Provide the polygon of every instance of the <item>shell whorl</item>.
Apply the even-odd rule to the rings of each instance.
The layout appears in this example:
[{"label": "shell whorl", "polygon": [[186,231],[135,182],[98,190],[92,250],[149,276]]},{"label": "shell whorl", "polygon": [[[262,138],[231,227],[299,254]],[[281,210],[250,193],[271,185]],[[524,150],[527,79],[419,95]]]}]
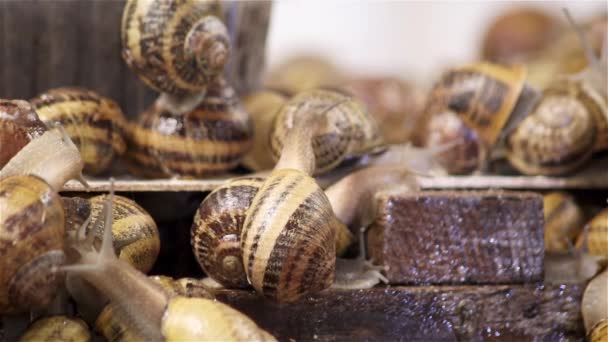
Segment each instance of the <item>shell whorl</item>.
[{"label": "shell whorl", "polygon": [[126,151],[126,145],[124,139],[126,122],[122,112],[115,102],[96,93],[85,89],[68,87],[53,89],[39,95],[31,101],[42,120],[48,125],[60,124],[66,131],[79,150],[85,164],[84,172],[90,174],[98,174],[107,170],[115,156],[120,156]]},{"label": "shell whorl", "polygon": [[311,115],[316,111],[322,111],[336,103],[335,107],[330,109],[324,114],[328,119],[328,124],[316,131],[312,141],[316,166],[315,174],[321,174],[334,168],[347,158],[360,156],[383,144],[377,124],[367,111],[364,105],[354,98],[334,91],[316,89],[300,93],[285,103],[277,113],[271,131],[269,144],[274,161],[279,160],[287,134],[292,127],[296,117],[303,115]]},{"label": "shell whorl", "polygon": [[507,145],[508,150],[507,157],[512,165],[523,173],[533,175],[561,175],[575,170],[590,158],[596,138],[595,122],[583,104],[575,98],[551,95],[546,95],[540,102],[532,114],[524,119],[517,128],[508,138]]},{"label": "shell whorl", "polygon": [[0,207],[2,211],[0,217],[0,284],[0,313],[15,312],[43,308],[50,303],[59,284],[59,278],[53,269],[62,265],[64,258],[63,248],[64,240],[64,213],[60,196],[42,179],[32,176],[12,176],[0,180]]},{"label": "shell whorl", "polygon": [[[115,195],[113,199],[112,216],[113,216],[112,231],[113,244],[115,252],[118,258],[130,264],[143,273],[149,272],[156,260],[160,250],[160,240],[158,228],[152,217],[140,206],[135,202],[125,197]],[[101,195],[90,198],[91,223],[103,218],[103,207],[108,195]],[[96,229],[92,233],[100,242],[103,236],[103,226],[92,227],[91,224],[87,229]]]},{"label": "shell whorl", "polygon": [[259,189],[264,182],[262,178],[248,177],[234,180],[216,189],[206,197],[197,210],[191,230],[191,244],[196,258],[205,273],[228,288],[241,288],[249,286],[242,261],[241,240],[241,233],[246,213]]},{"label": "shell whorl", "polygon": [[544,207],[545,229],[544,237],[545,245],[545,250],[549,252],[567,252],[569,246],[579,234],[584,224],[584,215],[581,209],[569,194],[561,192],[552,192],[544,196]]},{"label": "shell whorl", "polygon": [[193,110],[185,113],[178,113],[158,100],[151,108],[141,114],[137,124],[131,125],[129,140],[129,157],[131,172],[150,177],[165,177],[177,175],[199,177],[222,172],[236,167],[243,157],[250,149],[253,137],[253,127],[249,116],[243,109],[234,90],[219,78],[209,89],[205,97]]},{"label": "shell whorl", "polygon": [[577,246],[582,246],[586,243],[586,252],[593,255],[608,257],[608,209],[604,209],[593,218],[588,224],[586,228],[586,232],[581,233],[577,242]]},{"label": "shell whorl", "polygon": [[32,140],[42,135],[47,129],[45,125],[39,118],[33,106],[26,101],[20,100],[8,100],[0,99],[0,169],[20,150]]},{"label": "shell whorl", "polygon": [[223,17],[219,1],[207,0],[166,1],[160,0],[129,0],[124,9],[122,21],[122,33],[123,57],[126,62],[146,84],[158,91],[180,96],[205,90],[208,83],[222,72],[229,54],[230,44],[227,30],[221,21]]},{"label": "shell whorl", "polygon": [[77,341],[86,342],[91,341],[91,335],[88,327],[85,322],[78,318],[74,318],[65,316],[51,316],[38,319],[32,324],[20,339],[21,342],[60,341],[60,342]]},{"label": "shell whorl", "polygon": [[266,296],[280,302],[294,302],[306,294],[322,290],[330,286],[334,279],[335,263],[335,232],[334,225],[338,224],[326,195],[311,177],[302,172],[290,169],[276,170],[268,177],[254,198],[246,216],[241,237],[243,260],[248,279],[255,289]]}]

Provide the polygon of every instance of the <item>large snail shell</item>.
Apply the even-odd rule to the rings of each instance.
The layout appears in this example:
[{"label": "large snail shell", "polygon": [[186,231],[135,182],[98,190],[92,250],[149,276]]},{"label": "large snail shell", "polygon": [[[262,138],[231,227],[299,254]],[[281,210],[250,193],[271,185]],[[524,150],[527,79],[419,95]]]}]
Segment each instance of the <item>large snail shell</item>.
[{"label": "large snail shell", "polygon": [[45,123],[50,125],[59,124],[64,127],[66,131],[79,150],[85,164],[84,173],[95,175],[106,171],[113,160],[114,156],[120,156],[125,152],[126,146],[123,138],[126,124],[123,114],[119,107],[115,102],[92,91],[78,88],[56,88],[42,94],[31,100],[38,114]]},{"label": "large snail shell", "polygon": [[484,147],[489,148],[495,144],[503,128],[507,122],[515,106],[525,84],[526,72],[525,68],[519,65],[508,66],[486,63],[479,63],[446,72],[435,86],[428,100],[426,112],[427,117],[448,110],[458,114],[468,126],[475,130],[479,136]]},{"label": "large snail shell", "polygon": [[77,318],[72,318],[65,316],[52,316],[39,319],[32,324],[20,339],[20,342],[35,342],[46,341],[69,342],[86,342],[91,341],[91,335],[88,327],[85,322]]},{"label": "large snail shell", "polygon": [[273,158],[278,161],[288,131],[290,130],[296,116],[303,115],[310,115],[314,112],[323,111],[334,105],[336,106],[326,112],[329,122],[325,130],[316,133],[313,139],[313,145],[316,167],[315,174],[321,174],[334,168],[347,158],[361,156],[382,145],[383,141],[377,124],[367,111],[364,105],[353,97],[329,90],[316,89],[300,93],[288,101],[277,113],[270,137],[270,145]]},{"label": "large snail shell", "polygon": [[236,167],[250,148],[252,142],[253,128],[248,114],[243,110],[233,89],[224,80],[219,80],[209,87],[205,97],[195,109],[184,113],[176,113],[160,99],[149,109],[141,114],[137,124],[132,125],[129,144],[130,169],[133,173],[151,177],[165,177],[178,175],[196,177],[219,173]]},{"label": "large snail shell", "polygon": [[[581,304],[581,308],[585,329],[589,335],[599,335],[600,330],[606,332],[606,323],[608,320],[608,271],[604,269],[604,271],[591,280],[587,285],[584,292]],[[595,340],[591,339],[592,342],[598,341],[602,341],[601,339]]]},{"label": "large snail shell", "polygon": [[0,313],[14,312],[45,308],[51,301],[57,289],[59,278],[53,269],[62,265],[64,258],[63,248],[64,234],[64,213],[60,197],[45,181],[33,176],[12,176],[0,180]]},{"label": "large snail shell", "polygon": [[335,225],[339,223],[325,194],[312,178],[299,171],[288,169],[273,172],[255,196],[246,216],[241,237],[243,252],[243,262],[249,281],[257,291],[280,302],[294,302],[308,293],[319,291],[329,287],[333,283],[335,267]]},{"label": "large snail shell", "polygon": [[249,285],[242,262],[241,241],[241,233],[247,210],[250,206],[254,197],[263,183],[263,178],[241,178],[230,182],[216,189],[206,197],[199,207],[195,215],[191,231],[191,244],[197,260],[207,275],[229,288],[243,288]]},{"label": "large snail shell", "polygon": [[225,304],[212,300],[200,298],[188,298],[179,296],[170,300],[162,322],[162,332],[167,341],[277,341],[269,334],[260,328],[248,317]]},{"label": "large snail shell", "polygon": [[[127,262],[143,273],[149,272],[152,268],[158,256],[160,249],[160,241],[158,228],[152,217],[139,205],[126,197],[115,195],[112,208],[113,221],[112,230],[113,245],[118,258]],[[94,222],[102,216],[104,202],[106,201],[107,195],[101,195],[90,198],[91,222]],[[103,234],[103,227],[99,226],[93,234],[101,241]]]},{"label": "large snail shell", "polygon": [[46,126],[39,118],[32,105],[26,101],[20,100],[6,100],[0,99],[0,169],[20,150],[33,139],[42,135],[46,130]]},{"label": "large snail shell", "polygon": [[545,95],[532,114],[525,118],[508,138],[507,145],[507,157],[511,164],[522,173],[532,175],[562,175],[575,170],[590,159],[596,139],[596,131],[594,119],[588,112],[583,103],[576,98],[552,95]]},{"label": "large snail shell", "polygon": [[589,222],[586,228],[587,232],[581,233],[577,242],[577,246],[582,246],[586,233],[587,235],[587,251],[589,254],[608,257],[608,209],[604,209]]},{"label": "large snail shell", "polygon": [[129,0],[125,7],[122,20],[122,31],[123,57],[126,62],[146,84],[158,91],[178,95],[203,91],[209,81],[221,73],[228,58],[230,47],[228,32],[222,21],[221,7],[219,1],[203,0]]},{"label": "large snail shell", "polygon": [[584,224],[584,215],[581,209],[570,195],[562,192],[552,192],[544,196],[544,206],[545,228],[544,238],[545,244],[545,250],[551,252],[564,252],[568,251],[569,245],[578,235]]}]

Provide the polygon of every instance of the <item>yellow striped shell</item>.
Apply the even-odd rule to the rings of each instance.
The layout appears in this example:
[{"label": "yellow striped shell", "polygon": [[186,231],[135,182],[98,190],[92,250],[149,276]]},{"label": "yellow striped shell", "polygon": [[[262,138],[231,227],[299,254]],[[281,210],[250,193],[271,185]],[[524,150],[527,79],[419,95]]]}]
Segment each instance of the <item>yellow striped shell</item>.
[{"label": "yellow striped shell", "polygon": [[334,279],[336,257],[335,252],[335,226],[340,224],[334,214],[330,203],[322,190],[311,177],[304,173],[293,169],[280,169],[273,172],[266,180],[254,198],[246,216],[241,236],[243,255],[243,264],[250,283],[260,293],[279,302],[294,302],[306,294],[319,291],[329,287]]},{"label": "yellow striped shell", "polygon": [[[114,202],[112,210],[113,219],[112,230],[113,246],[118,257],[132,265],[137,269],[144,273],[150,272],[156,260],[160,250],[160,243],[159,232],[156,224],[152,217],[140,206],[135,202],[125,197],[116,195],[114,198]],[[104,203],[108,195],[100,195],[90,199],[91,222],[94,222],[101,217]],[[103,227],[99,225],[93,233],[100,241],[103,234]]]},{"label": "yellow striped shell", "polygon": [[93,175],[101,173],[107,170],[111,164],[115,156],[121,156],[125,151],[124,132],[126,123],[120,108],[115,102],[92,91],[79,88],[57,88],[48,91],[31,100],[40,118],[48,125],[60,124],[66,131],[79,150],[85,164],[84,172]]},{"label": "yellow striped shell", "polygon": [[589,341],[592,342],[608,342],[608,318],[601,321],[593,327],[589,335]]},{"label": "yellow striped shell", "polygon": [[346,159],[361,156],[377,148],[383,144],[378,125],[368,112],[364,104],[352,97],[334,91],[319,89],[315,89],[302,92],[295,96],[284,104],[276,115],[270,137],[270,147],[275,161],[279,159],[287,133],[292,127],[295,117],[302,115],[312,115],[317,111],[322,111],[332,105],[336,106],[325,113],[328,118],[328,123],[321,129],[315,132],[312,142],[315,156],[316,167],[315,174],[321,174],[334,168]]},{"label": "yellow striped shell", "polygon": [[12,176],[0,180],[0,314],[25,311],[44,308],[52,301],[59,284],[59,278],[53,269],[63,264],[64,258],[64,213],[60,197],[46,182],[36,176]]},{"label": "yellow striped shell", "polygon": [[64,316],[53,316],[49,317],[46,317],[36,320],[28,329],[20,339],[20,342],[87,342],[91,341],[91,335],[88,326],[81,319]]},{"label": "yellow striped shell", "polygon": [[584,224],[584,215],[581,209],[570,195],[562,192],[552,192],[544,196],[544,207],[545,229],[544,236],[545,250],[551,252],[567,252],[570,244],[572,243],[581,231]]},{"label": "yellow striped shell", "polygon": [[236,167],[250,148],[252,141],[253,127],[248,114],[243,110],[233,89],[219,78],[214,84],[210,86],[204,99],[194,109],[184,113],[176,112],[160,100],[149,109],[141,114],[137,123],[131,126],[129,144],[129,156],[130,168],[133,173],[149,177],[162,177],[179,176],[200,177],[220,173]]},{"label": "yellow striped shell", "polygon": [[122,21],[122,55],[128,66],[149,86],[160,92],[164,92],[179,96],[204,90],[209,81],[221,73],[228,58],[230,47],[228,32],[222,21],[222,15],[219,1],[204,0],[128,0],[124,9]]},{"label": "yellow striped shell", "polygon": [[587,225],[585,229],[588,231],[580,234],[577,242],[577,246],[582,246],[586,235],[587,241],[586,250],[589,254],[594,255],[608,257],[608,209],[605,209],[598,213]]},{"label": "yellow striped shell", "polygon": [[46,126],[39,118],[31,104],[26,101],[20,100],[8,100],[0,99],[0,169],[20,150],[32,140],[42,135],[46,130]]}]

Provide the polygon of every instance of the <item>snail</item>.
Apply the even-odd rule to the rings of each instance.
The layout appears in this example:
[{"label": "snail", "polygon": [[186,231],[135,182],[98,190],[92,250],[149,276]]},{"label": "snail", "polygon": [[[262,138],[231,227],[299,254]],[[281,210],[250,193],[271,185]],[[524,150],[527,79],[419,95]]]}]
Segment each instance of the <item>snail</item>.
[{"label": "snail", "polygon": [[297,115],[312,115],[301,110],[305,108],[322,107],[337,103],[331,110],[324,113],[331,124],[325,125],[324,130],[314,132],[312,140],[316,167],[314,174],[320,174],[332,169],[347,159],[364,155],[382,147],[383,141],[377,124],[367,111],[364,105],[353,97],[335,91],[320,89],[314,89],[299,93],[284,104],[275,116],[274,123],[270,135],[270,147],[274,160],[279,160],[287,133],[292,127]]},{"label": "snail", "polygon": [[151,108],[141,114],[137,123],[131,126],[129,141],[129,167],[133,173],[150,177],[164,177],[177,176],[200,177],[219,173],[236,167],[251,147],[253,131],[251,120],[241,106],[234,90],[223,79],[218,78],[210,85],[203,100],[192,108],[177,108],[166,100],[162,95]]},{"label": "snail", "polygon": [[604,209],[593,218],[585,227],[584,231],[579,236],[577,243],[577,247],[581,247],[589,254],[601,257],[608,258],[608,209]]},{"label": "snail", "polygon": [[507,138],[507,158],[512,165],[521,172],[530,175],[563,175],[576,170],[590,159],[593,152],[608,149],[608,121],[607,60],[608,53],[604,52],[601,61],[594,55],[580,29],[566,11],[566,15],[580,38],[589,61],[589,66],[579,74],[560,80],[544,90],[542,98],[530,115],[526,117]]},{"label": "snail", "polygon": [[550,252],[566,252],[581,230],[584,224],[584,215],[581,209],[570,195],[562,192],[552,192],[544,195],[544,207],[545,229],[544,235],[545,251]]},{"label": "snail", "polygon": [[275,340],[269,334],[262,330],[246,316],[224,304],[203,298],[191,298],[170,295],[154,282],[125,262],[118,259],[113,251],[111,235],[113,191],[113,187],[104,205],[103,216],[104,233],[102,243],[98,252],[88,241],[74,245],[81,257],[77,264],[61,267],[70,276],[78,276],[105,296],[111,303],[122,319],[122,323],[145,340],[159,340],[164,339],[168,341],[187,340]]},{"label": "snail", "polygon": [[92,91],[80,88],[63,87],[50,90],[43,93],[31,100],[40,118],[49,126],[60,124],[66,131],[79,150],[85,164],[84,172],[91,175],[97,175],[107,171],[115,157],[121,156],[126,151],[126,145],[124,139],[126,121],[120,108],[115,102]]},{"label": "snail", "polygon": [[590,342],[605,342],[608,337],[608,270],[605,270],[589,282],[584,292],[581,307],[582,314],[585,327]]},{"label": "snail", "polygon": [[47,129],[46,125],[40,120],[32,105],[26,101],[20,100],[8,100],[0,99],[0,169],[20,150],[32,140],[42,135]]},{"label": "snail", "polygon": [[41,318],[35,321],[21,337],[19,342],[33,342],[46,341],[69,342],[87,342],[91,341],[91,335],[88,326],[80,319],[60,315]]},{"label": "snail", "polygon": [[[249,286],[242,262],[242,254],[240,238],[247,211],[260,188],[264,182],[264,178],[254,177],[242,177],[230,181],[211,192],[201,203],[195,215],[191,230],[191,243],[195,257],[205,273],[224,286],[231,288],[244,288]],[[336,233],[336,255],[342,255],[353,240],[353,236],[344,225],[335,225]]]},{"label": "snail", "polygon": [[52,270],[62,264],[65,257],[63,250],[64,244],[64,212],[61,200],[57,192],[67,180],[78,177],[82,169],[83,163],[77,148],[66,135],[57,129],[52,129],[30,142],[9,161],[0,172],[0,313],[21,312],[27,310],[41,309],[47,306],[53,298],[58,286],[59,278]]},{"label": "snail", "polygon": [[223,23],[222,9],[219,1],[207,0],[188,0],[184,1],[172,0],[128,0],[125,6],[122,19],[121,33],[123,58],[129,67],[149,86],[158,91],[179,97],[189,96],[193,94],[197,96],[205,90],[209,82],[222,73],[230,53],[229,33]]},{"label": "snail", "polygon": [[269,88],[278,89],[293,94],[321,87],[334,86],[341,84],[346,78],[342,71],[329,61],[320,56],[308,55],[302,55],[290,58],[268,72],[264,80],[264,85]]},{"label": "snail", "polygon": [[247,112],[250,114],[254,124],[254,140],[252,148],[243,159],[242,164],[250,170],[257,171],[270,170],[274,165],[275,161],[268,152],[268,140],[276,112],[288,99],[287,95],[281,92],[269,89],[264,89],[253,93],[244,98],[243,104]]}]

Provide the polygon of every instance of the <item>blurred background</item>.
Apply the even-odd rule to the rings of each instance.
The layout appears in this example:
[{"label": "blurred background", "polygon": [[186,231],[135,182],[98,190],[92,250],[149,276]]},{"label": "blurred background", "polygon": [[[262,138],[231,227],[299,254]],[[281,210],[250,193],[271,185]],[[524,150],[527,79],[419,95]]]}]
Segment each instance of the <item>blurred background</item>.
[{"label": "blurred background", "polygon": [[608,12],[608,1],[553,1],[549,2],[479,1],[386,1],[358,0],[336,1],[284,0],[274,2],[267,46],[267,64],[270,69],[291,57],[303,54],[316,55],[327,58],[344,69],[364,75],[388,74],[424,83],[432,82],[445,67],[471,61],[478,58],[484,34],[490,24],[499,16],[515,8],[525,8],[538,9],[565,23],[561,8],[566,6],[581,24],[591,16]]}]

